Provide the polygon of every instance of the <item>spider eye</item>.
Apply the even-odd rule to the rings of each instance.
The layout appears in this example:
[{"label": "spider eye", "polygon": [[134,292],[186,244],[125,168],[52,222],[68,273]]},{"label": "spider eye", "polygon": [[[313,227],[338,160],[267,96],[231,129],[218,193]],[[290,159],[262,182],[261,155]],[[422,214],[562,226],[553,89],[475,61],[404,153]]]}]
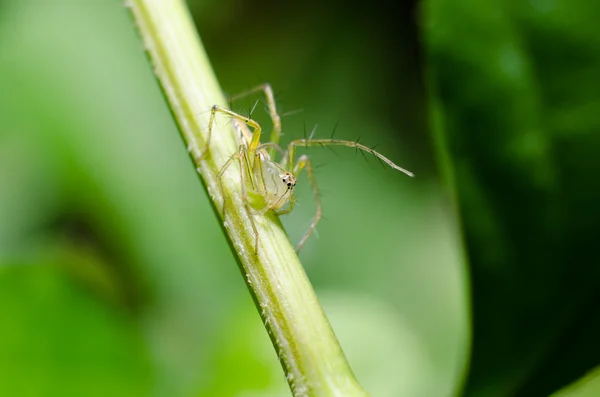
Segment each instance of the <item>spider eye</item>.
[{"label": "spider eye", "polygon": [[291,183],[288,182],[287,185],[288,187],[291,186]]}]

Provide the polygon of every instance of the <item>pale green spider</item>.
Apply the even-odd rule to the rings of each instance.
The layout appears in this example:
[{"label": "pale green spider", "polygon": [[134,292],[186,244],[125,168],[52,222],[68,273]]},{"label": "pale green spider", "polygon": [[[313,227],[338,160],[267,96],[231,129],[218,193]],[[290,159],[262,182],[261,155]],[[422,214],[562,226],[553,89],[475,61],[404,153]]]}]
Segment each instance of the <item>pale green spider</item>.
[{"label": "pale green spider", "polygon": [[[208,129],[207,145],[204,154],[208,153],[215,116],[220,113],[230,116],[235,120],[240,133],[238,138],[239,148],[225,163],[218,174],[219,187],[223,193],[222,177],[230,165],[236,160],[240,162],[241,176],[241,195],[255,234],[255,252],[258,252],[258,232],[252,214],[263,214],[270,210],[274,210],[279,215],[291,212],[296,201],[293,191],[296,184],[296,175],[303,170],[306,170],[316,202],[316,212],[309,227],[297,245],[295,250],[298,252],[315,229],[322,216],[321,202],[311,160],[307,155],[301,155],[296,161],[295,156],[296,147],[337,145],[352,147],[371,154],[391,167],[412,177],[413,173],[397,165],[373,149],[354,141],[335,139],[312,139],[312,137],[293,140],[287,145],[287,150],[283,150],[279,144],[281,133],[281,119],[277,111],[273,91],[269,84],[264,84],[231,98],[235,99],[261,91],[264,93],[273,125],[273,131],[271,135],[271,142],[261,143],[262,127],[253,119],[217,105],[212,106]],[[276,150],[282,157],[279,164],[271,159]],[[287,208],[281,209],[286,203],[290,203]]]}]

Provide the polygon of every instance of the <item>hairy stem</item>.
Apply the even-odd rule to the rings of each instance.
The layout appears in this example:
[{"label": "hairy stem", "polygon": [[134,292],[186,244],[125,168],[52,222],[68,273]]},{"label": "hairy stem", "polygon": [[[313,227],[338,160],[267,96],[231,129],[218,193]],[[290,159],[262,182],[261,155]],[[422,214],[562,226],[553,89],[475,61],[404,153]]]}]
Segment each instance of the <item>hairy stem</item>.
[{"label": "hairy stem", "polygon": [[157,76],[189,152],[212,200],[220,221],[224,224],[231,245],[237,256],[242,272],[275,348],[294,396],[337,396],[342,397],[367,396],[366,392],[358,385],[311,285],[278,219],[271,211],[263,216],[254,216],[259,237],[258,254],[254,248],[255,234],[240,194],[240,167],[229,167],[219,188],[217,175],[221,167],[237,149],[234,133],[230,123],[218,123],[213,127],[209,150],[201,159],[207,140],[207,127],[211,108],[214,104],[225,106],[225,100],[194,27],[184,0],[130,0],[129,4]]}]

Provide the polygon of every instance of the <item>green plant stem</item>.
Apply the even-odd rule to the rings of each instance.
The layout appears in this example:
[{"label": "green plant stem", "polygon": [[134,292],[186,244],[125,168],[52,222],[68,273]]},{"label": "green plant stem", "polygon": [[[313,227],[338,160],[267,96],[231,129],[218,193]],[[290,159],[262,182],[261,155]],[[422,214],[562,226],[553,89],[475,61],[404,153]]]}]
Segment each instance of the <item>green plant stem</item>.
[{"label": "green plant stem", "polygon": [[215,104],[225,106],[225,100],[192,22],[189,12],[183,0],[131,0],[129,5],[168,103],[192,158],[211,198],[216,212],[223,223],[232,247],[238,257],[242,272],[279,357],[294,396],[354,397],[368,395],[357,382],[309,281],[276,215],[254,216],[259,236],[258,254],[254,250],[255,235],[240,195],[240,171],[238,165],[230,167],[223,179],[223,190],[218,188],[217,175],[221,167],[237,149],[234,133],[229,123],[219,123],[213,128],[209,154],[199,159],[206,145],[207,129],[211,106]]}]

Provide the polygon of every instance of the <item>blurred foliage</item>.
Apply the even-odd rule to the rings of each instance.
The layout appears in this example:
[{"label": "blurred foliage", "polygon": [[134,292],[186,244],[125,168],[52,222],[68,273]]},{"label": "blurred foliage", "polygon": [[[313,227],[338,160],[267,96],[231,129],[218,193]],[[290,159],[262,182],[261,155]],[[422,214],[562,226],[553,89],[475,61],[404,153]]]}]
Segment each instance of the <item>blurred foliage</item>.
[{"label": "blurred foliage", "polygon": [[528,3],[516,1],[502,3],[467,1],[431,0],[426,7],[427,37],[440,136],[448,153],[456,188],[471,270],[473,317],[473,341],[470,372],[465,395],[482,396],[545,396],[576,379],[600,363],[600,319],[595,309],[600,303],[600,255],[597,249],[600,193],[598,151],[600,147],[600,33],[597,24],[600,6],[597,2],[537,1]]},{"label": "blurred foliage", "polygon": [[[283,119],[286,140],[319,123],[317,135],[328,136],[338,122],[337,136],[379,146],[383,153],[418,175],[411,181],[349,151],[310,150],[317,165],[326,218],[300,256],[360,382],[375,396],[449,397],[465,386],[465,396],[545,396],[574,381],[598,364],[598,252],[594,246],[599,218],[597,176],[600,37],[594,18],[600,11],[593,1],[484,2],[447,0],[402,3],[400,12],[386,3],[305,2],[295,6],[268,0],[250,1],[189,1],[198,29],[224,89],[232,94],[268,80],[275,88],[282,113],[304,109]],[[0,395],[21,396],[144,395],[167,396],[283,396],[289,393],[279,364],[158,88],[126,10],[120,1],[14,0],[0,4],[0,325]],[[294,242],[302,235],[315,209],[304,179],[300,179],[298,209],[282,220]],[[556,396],[592,396],[600,393],[594,372]],[[253,101],[232,104],[238,111],[251,108]],[[268,124],[260,105],[256,117]]]}]

